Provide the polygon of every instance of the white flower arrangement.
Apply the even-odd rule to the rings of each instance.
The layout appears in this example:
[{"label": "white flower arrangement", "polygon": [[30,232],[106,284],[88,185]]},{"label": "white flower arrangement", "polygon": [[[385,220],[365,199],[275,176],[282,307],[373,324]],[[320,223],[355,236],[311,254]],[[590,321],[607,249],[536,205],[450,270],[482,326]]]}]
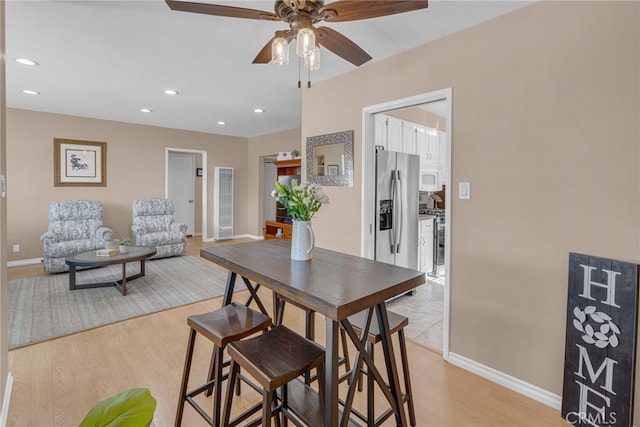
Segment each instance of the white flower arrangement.
[{"label": "white flower arrangement", "polygon": [[323,192],[322,188],[314,184],[306,183],[298,186],[297,180],[293,179],[290,186],[276,182],[276,188],[271,194],[276,200],[284,205],[292,219],[298,221],[310,221],[322,205],[326,205],[330,202],[328,196]]}]

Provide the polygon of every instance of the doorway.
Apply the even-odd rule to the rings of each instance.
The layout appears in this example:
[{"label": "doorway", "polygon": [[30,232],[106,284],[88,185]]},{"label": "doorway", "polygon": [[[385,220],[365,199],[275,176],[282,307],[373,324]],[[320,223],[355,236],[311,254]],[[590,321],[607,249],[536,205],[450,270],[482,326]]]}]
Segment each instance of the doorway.
[{"label": "doorway", "polygon": [[183,223],[187,225],[187,236],[192,236],[196,233],[195,226],[195,155],[191,154],[184,154],[170,153],[168,160],[168,183],[167,194],[168,198],[172,200],[174,205],[174,220],[179,223]]},{"label": "doorway", "polygon": [[[438,113],[444,117],[447,128],[444,145],[445,180],[447,184],[444,193],[444,225],[445,242],[450,242],[451,228],[451,169],[452,89],[450,88],[388,102],[363,108],[362,177],[363,187],[362,201],[362,211],[361,250],[362,256],[372,259],[375,257],[375,226],[376,222],[375,197],[375,175],[376,115],[383,113],[387,114],[412,107],[423,109],[438,105]],[[451,244],[445,246],[444,255],[444,274],[441,279],[443,288],[442,303],[442,354],[444,359],[448,360],[449,346],[450,306],[450,266]]]},{"label": "doorway", "polygon": [[[203,150],[198,150],[175,148],[165,148],[165,198],[171,198],[169,195],[176,191],[183,192],[190,192],[190,189],[176,189],[177,184],[172,177],[173,175],[170,171],[171,156],[177,156],[192,157],[194,160],[193,168],[189,173],[193,178],[194,186],[193,197],[185,199],[187,204],[189,200],[193,200],[194,210],[194,224],[189,234],[197,235],[201,235],[202,242],[209,242],[213,240],[209,235],[207,210],[208,206],[207,189],[208,176],[207,167],[207,152]],[[201,169],[201,175],[196,173],[196,168]]]}]

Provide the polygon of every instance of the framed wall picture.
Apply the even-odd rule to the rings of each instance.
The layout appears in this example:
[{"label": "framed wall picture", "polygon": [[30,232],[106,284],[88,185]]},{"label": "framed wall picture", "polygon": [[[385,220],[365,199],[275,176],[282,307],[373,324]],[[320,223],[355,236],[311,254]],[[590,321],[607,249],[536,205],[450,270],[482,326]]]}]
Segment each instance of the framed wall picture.
[{"label": "framed wall picture", "polygon": [[337,164],[333,164],[335,165],[328,165],[327,168],[327,175],[330,176],[336,176],[340,175],[339,170],[339,165]]},{"label": "framed wall picture", "polygon": [[85,141],[54,138],[54,186],[58,187],[71,186],[106,186],[106,142],[101,142]]}]

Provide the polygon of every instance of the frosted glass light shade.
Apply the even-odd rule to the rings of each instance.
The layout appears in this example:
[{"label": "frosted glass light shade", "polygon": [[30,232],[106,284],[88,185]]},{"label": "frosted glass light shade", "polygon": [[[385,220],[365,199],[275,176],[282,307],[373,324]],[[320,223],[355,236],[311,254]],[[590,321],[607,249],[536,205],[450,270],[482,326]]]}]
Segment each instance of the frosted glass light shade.
[{"label": "frosted glass light shade", "polygon": [[289,63],[289,48],[288,43],[286,39],[280,37],[276,37],[272,43],[272,63],[276,65],[285,65]]},{"label": "frosted glass light shade", "polygon": [[305,58],[311,55],[315,46],[315,35],[312,29],[308,28],[303,28],[298,31],[296,42],[296,52],[297,56],[301,58]]}]

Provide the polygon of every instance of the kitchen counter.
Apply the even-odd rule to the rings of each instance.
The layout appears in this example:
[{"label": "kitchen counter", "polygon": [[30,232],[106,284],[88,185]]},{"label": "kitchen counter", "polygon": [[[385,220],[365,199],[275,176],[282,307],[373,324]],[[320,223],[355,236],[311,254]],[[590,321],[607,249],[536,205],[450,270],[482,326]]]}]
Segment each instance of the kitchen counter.
[{"label": "kitchen counter", "polygon": [[428,220],[432,220],[437,218],[437,216],[436,215],[424,214],[420,214],[418,215],[418,219],[419,221]]}]

